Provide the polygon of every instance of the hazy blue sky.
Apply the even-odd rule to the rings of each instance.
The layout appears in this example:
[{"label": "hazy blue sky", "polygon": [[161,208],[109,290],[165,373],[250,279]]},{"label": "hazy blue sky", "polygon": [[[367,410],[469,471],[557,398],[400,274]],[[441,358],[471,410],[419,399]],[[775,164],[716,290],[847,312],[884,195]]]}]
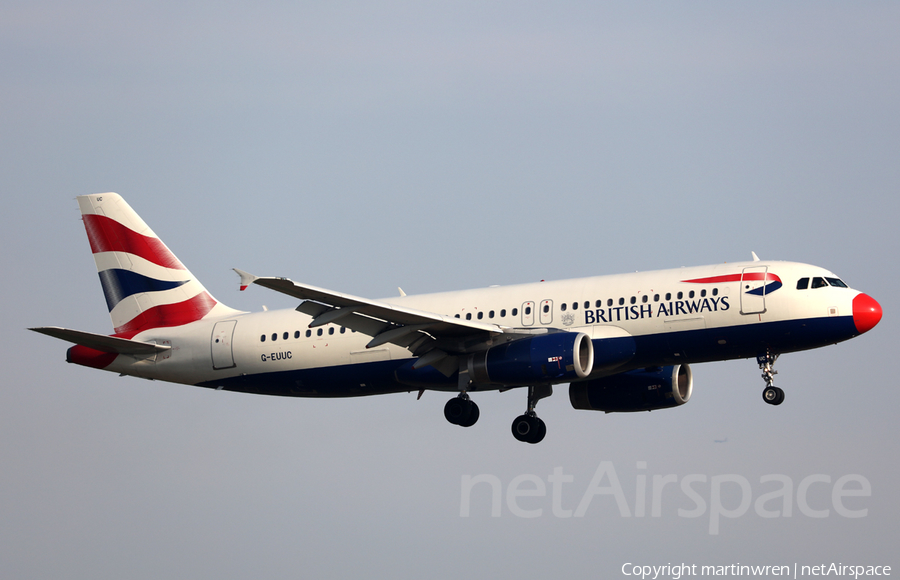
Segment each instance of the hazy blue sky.
[{"label": "hazy blue sky", "polygon": [[[897,357],[900,142],[900,5],[894,2],[611,3],[457,2],[446,3],[22,2],[0,4],[0,156],[4,375],[0,396],[0,572],[3,578],[489,578],[508,577],[618,578],[623,564],[899,564],[896,552],[900,523]],[[441,415],[447,395],[431,393],[339,400],[265,398],[145,381],[64,364],[66,344],[24,330],[28,326],[57,325],[97,332],[112,331],[74,196],[119,191],[219,300],[239,309],[293,307],[295,302],[260,288],[239,294],[232,266],[371,297],[454,289],[749,259],[750,253],[826,266],[882,303],[885,319],[872,332],[848,343],[780,358],[776,369],[787,400],[777,409],[761,401],[762,380],[754,360],[696,365],[692,402],[675,410],[621,416],[572,410],[564,387],[537,407],[549,430],[540,446],[522,445],[508,431],[526,404],[521,390],[477,396],[482,418],[470,430],[451,426]],[[751,483],[751,502],[778,487],[759,478],[781,473],[795,486],[791,517],[762,518],[753,507],[710,534],[711,508],[695,519],[678,515],[695,506],[676,484],[664,488],[659,518],[650,516],[652,480],[667,475],[707,477],[693,487],[712,506],[712,478],[733,473]],[[574,481],[564,484],[561,508],[575,510],[601,465],[613,465],[632,516],[622,517],[612,496],[596,496],[583,517],[554,516],[550,476],[558,467]],[[871,496],[845,498],[847,508],[869,510],[864,518],[843,518],[832,505],[831,486],[846,474],[859,474],[871,483]],[[504,487],[500,518],[492,518],[488,486],[474,488],[469,518],[460,516],[463,477],[494,475]],[[546,496],[518,498],[521,509],[543,509],[539,518],[517,517],[505,500],[511,482],[530,473],[545,482]],[[809,509],[830,511],[823,519],[802,514],[795,494],[802,480],[821,473],[831,480],[808,488]],[[635,517],[637,481],[647,479],[647,516]],[[738,508],[739,486],[724,483],[722,506]]]}]

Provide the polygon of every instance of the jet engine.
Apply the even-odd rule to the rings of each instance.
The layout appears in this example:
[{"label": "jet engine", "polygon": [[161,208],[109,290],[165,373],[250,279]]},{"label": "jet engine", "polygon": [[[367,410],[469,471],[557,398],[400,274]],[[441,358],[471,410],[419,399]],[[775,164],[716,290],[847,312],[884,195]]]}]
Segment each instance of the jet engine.
[{"label": "jet engine", "polygon": [[571,404],[575,409],[594,410],[608,412],[625,412],[648,411],[679,406],[688,402],[692,392],[692,374],[688,364],[640,369],[592,380],[571,383],[569,391]]},{"label": "jet engine", "polygon": [[593,343],[586,333],[560,332],[512,341],[469,356],[467,361],[470,378],[476,383],[516,385],[554,384],[587,377],[593,369],[594,357]]}]

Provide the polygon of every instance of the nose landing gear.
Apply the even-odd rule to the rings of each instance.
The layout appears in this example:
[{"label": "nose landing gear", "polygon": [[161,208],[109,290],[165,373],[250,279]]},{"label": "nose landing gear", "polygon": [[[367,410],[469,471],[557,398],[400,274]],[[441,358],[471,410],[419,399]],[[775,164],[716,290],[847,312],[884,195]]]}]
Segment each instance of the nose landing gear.
[{"label": "nose landing gear", "polygon": [[785,396],[784,392],[781,388],[774,386],[774,375],[778,373],[772,368],[779,355],[767,352],[757,356],[757,361],[762,372],[762,378],[766,381],[766,386],[763,391],[762,396],[765,402],[772,405],[780,405],[784,400]]}]

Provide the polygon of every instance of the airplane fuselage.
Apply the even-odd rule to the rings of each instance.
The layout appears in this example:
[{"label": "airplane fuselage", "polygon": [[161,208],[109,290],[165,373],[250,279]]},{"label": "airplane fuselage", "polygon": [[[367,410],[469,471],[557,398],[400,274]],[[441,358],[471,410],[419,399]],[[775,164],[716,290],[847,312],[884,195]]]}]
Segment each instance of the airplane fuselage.
[{"label": "airplane fuselage", "polygon": [[[766,352],[784,353],[820,347],[852,338],[865,330],[854,317],[854,303],[860,292],[826,282],[839,278],[822,268],[794,262],[753,261],[545,282],[382,299],[386,303],[533,332],[555,330],[586,333],[594,342],[595,362],[589,379],[611,375],[638,368],[753,357]],[[355,396],[427,389],[456,391],[458,379],[427,369],[411,371],[411,351],[390,343],[366,349],[371,337],[335,323],[309,329],[312,316],[290,309],[236,314],[216,319],[205,319],[180,326],[156,328],[135,335],[133,339],[172,346],[170,350],[154,355],[117,355],[104,369],[129,375],[235,391],[286,396]],[[498,389],[501,385],[473,384],[469,390]],[[806,289],[797,289],[799,279],[808,280]],[[812,289],[816,279],[827,283]]]}]

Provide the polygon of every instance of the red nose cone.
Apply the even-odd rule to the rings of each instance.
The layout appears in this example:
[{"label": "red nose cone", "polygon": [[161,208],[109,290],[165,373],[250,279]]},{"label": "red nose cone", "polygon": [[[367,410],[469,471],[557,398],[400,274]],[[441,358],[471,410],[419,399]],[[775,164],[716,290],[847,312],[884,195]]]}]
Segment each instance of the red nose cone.
[{"label": "red nose cone", "polygon": [[855,326],[860,333],[864,333],[878,324],[882,317],[882,308],[878,302],[864,293],[861,293],[853,299],[853,318]]}]

